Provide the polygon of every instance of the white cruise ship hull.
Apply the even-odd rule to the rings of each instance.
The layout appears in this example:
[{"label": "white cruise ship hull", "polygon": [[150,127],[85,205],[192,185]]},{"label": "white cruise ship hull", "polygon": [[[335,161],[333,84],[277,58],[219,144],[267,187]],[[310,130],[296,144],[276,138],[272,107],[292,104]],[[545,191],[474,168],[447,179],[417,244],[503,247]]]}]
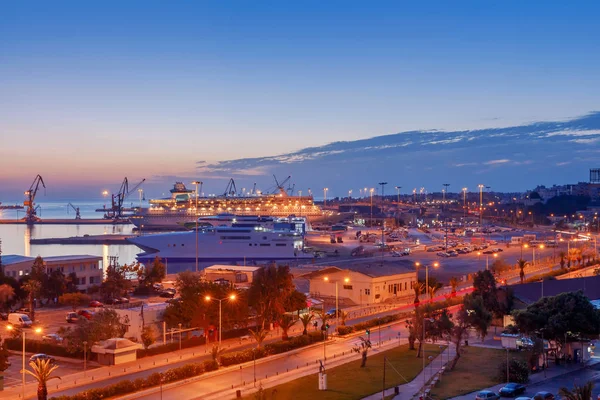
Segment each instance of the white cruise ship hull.
[{"label": "white cruise ship hull", "polygon": [[[272,261],[307,259],[313,258],[312,254],[303,252],[303,235],[297,232],[234,228],[224,227],[198,231],[198,260],[203,262]],[[146,252],[137,255],[140,261],[151,259],[157,257],[173,261],[196,261],[196,231],[186,231],[161,234],[142,235],[128,240]]]}]

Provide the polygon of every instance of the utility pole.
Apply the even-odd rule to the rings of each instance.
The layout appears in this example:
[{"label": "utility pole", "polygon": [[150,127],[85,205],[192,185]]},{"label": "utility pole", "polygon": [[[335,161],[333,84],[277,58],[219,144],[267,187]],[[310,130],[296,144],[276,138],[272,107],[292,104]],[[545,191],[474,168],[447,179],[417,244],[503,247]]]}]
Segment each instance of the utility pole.
[{"label": "utility pole", "polygon": [[397,207],[396,211],[397,217],[397,223],[399,226],[400,216],[400,192],[401,186],[395,186],[395,187],[397,191]]},{"label": "utility pole", "polygon": [[447,183],[445,183],[442,185],[446,188],[443,191],[443,209],[445,206],[445,202],[446,192],[448,191],[448,187],[451,185]]}]

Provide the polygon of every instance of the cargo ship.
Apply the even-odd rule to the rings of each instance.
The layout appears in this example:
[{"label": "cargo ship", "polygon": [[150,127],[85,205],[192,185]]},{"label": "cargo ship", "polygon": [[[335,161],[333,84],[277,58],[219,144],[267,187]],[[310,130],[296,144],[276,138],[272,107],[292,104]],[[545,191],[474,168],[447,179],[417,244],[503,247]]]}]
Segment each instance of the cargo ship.
[{"label": "cargo ship", "polygon": [[239,216],[255,216],[285,218],[292,216],[306,219],[311,222],[323,219],[326,215],[319,206],[314,204],[313,196],[298,196],[290,195],[281,188],[278,194],[264,194],[260,192],[256,192],[240,195],[231,192],[220,196],[200,197],[196,198],[194,190],[190,190],[181,182],[176,182],[169,198],[157,199],[149,199],[150,207],[138,209],[128,220],[140,230],[184,230],[187,223],[194,223],[199,218],[218,215],[224,213],[230,213]]}]

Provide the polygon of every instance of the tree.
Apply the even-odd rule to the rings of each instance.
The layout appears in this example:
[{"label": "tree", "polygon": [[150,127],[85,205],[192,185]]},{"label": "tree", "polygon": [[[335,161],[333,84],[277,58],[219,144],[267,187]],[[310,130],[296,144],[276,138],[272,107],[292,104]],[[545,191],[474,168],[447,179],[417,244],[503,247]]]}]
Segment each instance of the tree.
[{"label": "tree", "polygon": [[117,264],[113,265],[109,265],[106,270],[106,277],[101,286],[101,292],[105,300],[112,299],[116,297],[122,297],[131,286],[131,282],[127,277],[130,272],[132,272],[132,267],[125,265],[121,266]]},{"label": "tree", "polygon": [[56,269],[51,272],[47,278],[47,287],[45,291],[49,299],[58,298],[66,292],[67,286],[67,279],[64,275],[59,269]]},{"label": "tree", "polygon": [[341,325],[344,326],[346,325],[346,322],[349,315],[349,313],[342,310],[340,310],[340,313]]},{"label": "tree", "polygon": [[418,304],[420,301],[419,297],[425,288],[425,284],[420,282],[415,282],[413,286],[413,289],[415,293],[415,297],[414,302],[416,304]]},{"label": "tree", "polygon": [[34,377],[38,382],[38,387],[37,394],[38,400],[47,400],[48,393],[47,388],[47,382],[53,379],[62,379],[58,376],[53,376],[52,373],[59,368],[57,364],[56,366],[51,359],[43,359],[39,358],[34,361],[30,361],[29,364],[33,372],[26,369],[25,372]]},{"label": "tree", "polygon": [[156,283],[160,283],[164,279],[166,275],[166,268],[157,255],[149,267],[137,266],[138,275],[138,279],[141,286],[149,287]]},{"label": "tree", "polygon": [[260,326],[264,329],[266,324],[270,324],[279,318],[282,314],[286,312],[285,306],[288,299],[296,290],[288,266],[275,266],[274,264],[265,267],[259,271],[252,283],[248,293],[249,305],[256,313]]},{"label": "tree", "polygon": [[458,284],[459,286],[459,281],[456,277],[452,277],[449,282],[450,285],[452,289],[452,294],[455,294],[457,290]]},{"label": "tree", "polygon": [[416,307],[411,319],[406,321],[406,325],[409,331],[409,340],[410,348],[414,350],[414,342],[419,340],[419,346],[417,350],[417,358],[421,357],[424,341],[429,338],[433,339],[436,333],[436,317],[440,317],[441,313],[434,312],[430,304],[420,306]]},{"label": "tree", "polygon": [[88,295],[80,293],[66,293],[59,297],[59,303],[65,305],[71,306],[73,311],[76,311],[77,308],[84,306],[89,303],[91,299]]},{"label": "tree", "polygon": [[456,313],[455,323],[452,332],[452,339],[455,345],[456,351],[455,356],[449,369],[454,369],[461,356],[461,347],[463,343],[469,336],[470,323],[468,314],[464,306]]},{"label": "tree", "polygon": [[534,335],[543,329],[545,339],[554,341],[563,344],[566,336],[570,332],[577,332],[582,337],[592,338],[600,333],[600,310],[596,310],[582,291],[564,293],[551,297],[545,297],[530,305],[526,309],[513,312],[516,327],[525,334]]},{"label": "tree", "polygon": [[525,271],[524,273],[525,268],[530,264],[525,260],[523,259],[519,259],[518,261],[517,259],[517,267],[518,267],[520,272],[519,272],[521,283],[522,284],[524,283]]},{"label": "tree", "polygon": [[0,304],[4,305],[8,304],[9,301],[13,299],[15,295],[15,291],[13,287],[7,284],[0,284]]},{"label": "tree", "polygon": [[428,289],[429,296],[430,300],[432,300],[434,296],[434,294],[438,291],[439,287],[437,286],[430,286]]},{"label": "tree", "polygon": [[78,278],[76,273],[75,272],[71,272],[66,278],[66,287],[65,289],[66,293],[73,293],[78,292],[77,283],[78,285]]},{"label": "tree", "polygon": [[151,325],[147,325],[143,327],[143,328],[141,336],[141,339],[145,349],[148,349],[151,345],[155,343],[156,340],[155,335],[155,331],[154,329]]},{"label": "tree", "polygon": [[360,341],[360,342],[354,345],[352,349],[352,351],[357,352],[355,353],[361,354],[361,363],[360,368],[364,368],[366,365],[368,353],[368,350],[372,347],[371,344],[370,340],[366,339],[361,336],[359,337]]},{"label": "tree", "polygon": [[68,349],[73,352],[83,349],[83,343],[84,341],[91,345],[104,340],[123,337],[127,330],[127,326],[129,323],[128,318],[121,319],[115,310],[109,309],[103,309],[95,314],[90,321],[84,318],[78,320],[75,327],[64,328],[60,328],[58,333],[66,340]]},{"label": "tree", "polygon": [[588,400],[592,399],[594,385],[594,381],[591,380],[582,386],[578,386],[575,383],[572,391],[565,387],[559,388],[559,395],[563,398],[569,400]]},{"label": "tree", "polygon": [[2,372],[6,370],[9,366],[10,365],[8,359],[10,354],[5,342],[0,339],[0,372]]},{"label": "tree", "polygon": [[29,279],[23,284],[23,288],[28,294],[30,309],[31,310],[30,315],[31,320],[35,322],[35,300],[39,295],[41,291],[41,285],[39,281],[33,279]]},{"label": "tree", "polygon": [[473,288],[474,286],[473,296],[480,296],[483,300],[486,309],[498,316],[501,316],[501,309],[499,305],[495,278],[491,272],[487,270],[482,271],[478,271],[474,276]]},{"label": "tree", "polygon": [[278,320],[279,327],[282,329],[282,340],[287,340],[289,339],[288,334],[289,329],[296,323],[296,320],[288,314],[283,314]]},{"label": "tree", "polygon": [[564,269],[565,267],[565,259],[567,255],[566,252],[562,251],[560,253],[559,251],[560,263],[561,269]]},{"label": "tree", "polygon": [[248,331],[257,344],[257,349],[260,349],[262,346],[262,344],[266,338],[268,334],[268,331],[264,329],[260,328],[257,328],[254,330],[251,329]]},{"label": "tree", "polygon": [[[530,369],[526,362],[513,358],[509,360],[508,369],[509,374],[508,378],[508,382],[527,383],[529,379],[529,373]],[[507,372],[507,363],[504,359],[498,367],[498,372],[497,379],[500,381],[505,381],[507,378],[506,374]]]},{"label": "tree", "polygon": [[308,326],[313,319],[314,317],[314,315],[309,313],[307,313],[300,316],[300,320],[303,326],[303,335],[307,335],[308,333],[308,329],[307,331]]},{"label": "tree", "polygon": [[463,306],[467,314],[467,320],[470,327],[474,328],[480,338],[483,341],[487,335],[487,333],[492,321],[492,315],[487,309],[481,296],[469,295],[465,295]]}]

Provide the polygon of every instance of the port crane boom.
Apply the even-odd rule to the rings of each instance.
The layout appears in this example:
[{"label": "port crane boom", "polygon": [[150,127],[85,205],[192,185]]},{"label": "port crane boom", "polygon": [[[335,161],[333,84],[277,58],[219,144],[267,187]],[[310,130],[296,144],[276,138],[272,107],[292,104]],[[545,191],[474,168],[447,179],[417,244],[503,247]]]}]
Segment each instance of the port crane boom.
[{"label": "port crane boom", "polygon": [[80,208],[79,207],[75,207],[72,203],[69,202],[67,206],[67,214],[71,208],[75,211],[76,215],[75,214],[75,219],[81,219],[80,210]]},{"label": "port crane boom", "polygon": [[25,221],[26,219],[27,224],[32,224],[40,219],[37,215],[37,208],[34,203],[40,184],[46,189],[46,187],[42,177],[38,174],[35,178],[29,189],[25,193],[26,199],[23,205],[27,207]]},{"label": "port crane boom", "polygon": [[130,190],[129,187],[129,183],[127,177],[125,177],[118,192],[118,193],[112,195],[111,203],[111,208],[104,218],[110,218],[115,220],[123,218],[123,204],[125,200],[129,195],[137,190],[145,181],[144,179],[136,185]]}]

